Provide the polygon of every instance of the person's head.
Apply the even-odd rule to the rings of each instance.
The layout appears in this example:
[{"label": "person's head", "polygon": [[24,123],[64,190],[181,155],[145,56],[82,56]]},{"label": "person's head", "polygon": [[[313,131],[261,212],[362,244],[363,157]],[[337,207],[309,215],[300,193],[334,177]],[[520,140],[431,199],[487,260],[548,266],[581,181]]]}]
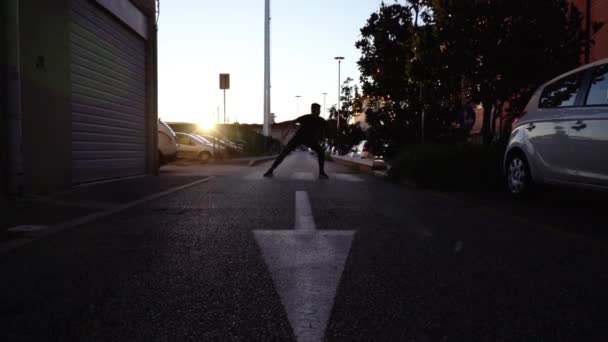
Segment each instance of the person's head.
[{"label": "person's head", "polygon": [[311,106],[311,114],[314,115],[319,116],[321,112],[321,106],[319,104],[315,103],[314,102]]}]

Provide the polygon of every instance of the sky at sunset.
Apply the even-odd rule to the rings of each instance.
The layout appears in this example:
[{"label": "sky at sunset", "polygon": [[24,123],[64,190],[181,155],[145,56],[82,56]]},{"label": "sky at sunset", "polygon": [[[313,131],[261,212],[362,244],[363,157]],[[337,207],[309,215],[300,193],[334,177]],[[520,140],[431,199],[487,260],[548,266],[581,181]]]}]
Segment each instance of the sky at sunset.
[{"label": "sky at sunset", "polygon": [[[227,93],[227,112],[230,122],[261,123],[263,118],[264,34],[264,0],[211,1],[207,0],[172,0],[161,2],[159,26],[159,115],[164,121],[211,122],[217,118],[218,106],[223,120],[222,94],[219,88],[219,73],[231,73],[231,88]],[[277,116],[277,121],[284,121],[309,112],[309,107],[312,102],[323,104],[323,92],[327,93],[327,108],[337,102],[338,80],[338,66],[334,56],[342,56],[346,58],[342,63],[342,81],[348,77],[359,79],[356,62],[360,54],[353,44],[359,39],[360,31],[370,14],[379,8],[381,0],[310,0],[306,1],[271,1],[271,54],[272,110]],[[300,95],[299,105],[295,95]]]}]

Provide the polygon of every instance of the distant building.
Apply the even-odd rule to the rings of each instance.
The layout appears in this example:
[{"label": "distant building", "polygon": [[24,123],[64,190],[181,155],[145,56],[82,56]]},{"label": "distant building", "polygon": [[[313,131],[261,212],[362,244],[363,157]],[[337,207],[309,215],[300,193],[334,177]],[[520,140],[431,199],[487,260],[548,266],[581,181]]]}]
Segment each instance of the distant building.
[{"label": "distant building", "polygon": [[[587,1],[590,1],[590,12],[591,22],[604,22],[604,27],[592,38],[595,40],[595,44],[591,46],[590,55],[590,63],[604,58],[608,58],[608,0],[571,0],[579,9],[583,15],[584,19],[586,17]],[[583,25],[585,25],[585,21],[583,19]]]},{"label": "distant building", "polygon": [[370,128],[370,126],[367,122],[367,117],[366,112],[373,106],[374,111],[378,111],[382,105],[382,100],[376,101],[372,104],[372,100],[367,96],[363,96],[361,99],[361,107],[358,112],[353,113],[353,115],[350,119],[349,124],[358,124],[363,131],[364,131]]}]

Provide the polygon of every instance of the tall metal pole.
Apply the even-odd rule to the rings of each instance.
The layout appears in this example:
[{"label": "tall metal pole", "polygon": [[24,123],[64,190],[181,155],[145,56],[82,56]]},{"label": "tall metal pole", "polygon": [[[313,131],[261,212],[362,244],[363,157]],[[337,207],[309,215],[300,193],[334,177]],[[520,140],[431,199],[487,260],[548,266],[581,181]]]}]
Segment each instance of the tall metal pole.
[{"label": "tall metal pole", "polygon": [[340,76],[341,70],[341,60],[338,60],[338,67],[339,65],[338,71],[339,69],[338,78],[338,94],[337,119],[337,123],[338,133],[339,131],[340,122],[341,110],[340,96],[341,88],[341,74]]},{"label": "tall metal pole", "polygon": [[341,61],[344,60],[344,57],[338,56],[333,59],[338,60],[338,93],[337,98],[338,96],[337,109],[337,128],[338,134],[339,136],[340,120],[341,105],[340,103],[341,83],[341,74],[340,76],[341,70]]},{"label": "tall metal pole", "polygon": [[324,95],[323,110],[323,116],[326,117],[327,117],[326,106],[326,97],[328,93],[322,93],[323,97]]},{"label": "tall metal pole", "polygon": [[215,128],[215,137],[217,138],[219,137],[219,133],[220,115],[220,107],[218,104],[217,109],[217,124]]},{"label": "tall metal pole", "polygon": [[265,53],[264,76],[264,109],[263,132],[264,136],[270,136],[270,117],[271,107],[270,98],[271,94],[270,75],[270,7],[270,0],[265,0]]},{"label": "tall metal pole", "polygon": [[224,88],[223,93],[223,102],[224,118],[224,124],[228,123],[227,122],[226,109],[226,91]]},{"label": "tall metal pole", "polygon": [[299,105],[299,99],[302,97],[299,95],[294,96],[296,97],[296,113],[298,117],[300,116]]}]

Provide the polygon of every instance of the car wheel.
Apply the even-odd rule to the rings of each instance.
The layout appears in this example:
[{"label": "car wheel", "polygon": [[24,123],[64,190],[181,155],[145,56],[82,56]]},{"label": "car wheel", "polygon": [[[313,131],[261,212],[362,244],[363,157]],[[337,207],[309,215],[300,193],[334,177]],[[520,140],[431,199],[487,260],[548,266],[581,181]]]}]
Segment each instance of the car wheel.
[{"label": "car wheel", "polygon": [[211,153],[207,152],[208,151],[204,151],[199,154],[199,158],[200,162],[204,164],[208,163],[211,159]]},{"label": "car wheel", "polygon": [[532,186],[532,181],[529,164],[525,156],[520,152],[514,152],[508,157],[506,168],[507,184],[511,194],[516,197],[523,197],[530,194]]}]

